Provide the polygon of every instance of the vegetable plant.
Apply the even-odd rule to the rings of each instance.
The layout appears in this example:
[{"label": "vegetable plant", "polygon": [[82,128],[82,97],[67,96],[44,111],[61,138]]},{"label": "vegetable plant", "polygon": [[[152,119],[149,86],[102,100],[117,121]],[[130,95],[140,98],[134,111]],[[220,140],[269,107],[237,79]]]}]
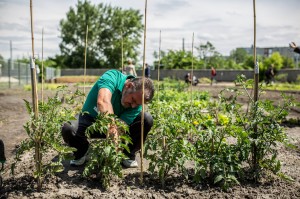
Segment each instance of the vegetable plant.
[{"label": "vegetable plant", "polygon": [[[17,162],[21,161],[21,156],[27,151],[34,150],[34,158],[35,167],[33,175],[37,180],[37,190],[41,192],[43,177],[48,174],[52,174],[56,172],[61,172],[63,168],[62,160],[69,159],[73,156],[69,155],[76,149],[64,145],[61,133],[61,127],[64,122],[76,119],[75,118],[74,106],[78,106],[78,104],[83,95],[78,89],[74,94],[67,90],[65,85],[61,87],[59,87],[54,97],[49,97],[47,101],[41,102],[39,104],[39,110],[38,115],[36,118],[31,105],[28,101],[24,100],[30,118],[24,126],[24,128],[28,136],[28,138],[22,141],[16,153],[16,158],[11,168],[13,173],[16,166],[17,166]],[[48,159],[44,159],[43,155],[51,151],[55,151],[58,155],[57,161],[53,161]],[[64,97],[66,103],[63,103],[60,96]]]},{"label": "vegetable plant", "polygon": [[[92,173],[96,175],[102,184],[103,188],[107,189],[110,185],[110,181],[113,176],[122,177],[122,170],[121,161],[126,157],[123,152],[124,149],[129,153],[128,143],[131,143],[131,139],[126,133],[128,130],[128,126],[123,122],[117,119],[115,115],[111,114],[106,115],[106,114],[99,113],[96,119],[96,122],[94,123],[87,129],[86,134],[90,138],[92,133],[100,133],[105,134],[106,139],[91,140],[89,151],[89,159],[83,173],[85,177],[92,176]],[[111,125],[117,126],[118,132],[122,132],[119,136],[117,142],[113,137],[108,135],[108,130]]]}]

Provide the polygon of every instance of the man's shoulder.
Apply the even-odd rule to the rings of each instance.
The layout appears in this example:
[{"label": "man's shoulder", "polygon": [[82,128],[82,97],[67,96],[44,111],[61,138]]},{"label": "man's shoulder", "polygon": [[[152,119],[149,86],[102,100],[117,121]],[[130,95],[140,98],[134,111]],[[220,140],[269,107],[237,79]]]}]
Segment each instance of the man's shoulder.
[{"label": "man's shoulder", "polygon": [[103,74],[121,74],[121,72],[115,69],[112,69],[107,71]]}]

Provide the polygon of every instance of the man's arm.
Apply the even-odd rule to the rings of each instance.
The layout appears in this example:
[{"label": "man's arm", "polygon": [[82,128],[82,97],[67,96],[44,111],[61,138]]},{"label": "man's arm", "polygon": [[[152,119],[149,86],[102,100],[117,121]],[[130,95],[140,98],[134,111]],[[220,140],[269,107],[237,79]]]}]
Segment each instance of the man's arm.
[{"label": "man's arm", "polygon": [[136,66],[132,65],[133,74],[136,78],[137,77],[137,73],[136,72],[135,67]]},{"label": "man's arm", "polygon": [[297,46],[295,42],[291,42],[289,45],[294,51],[295,52],[300,54],[300,48],[298,47]]},{"label": "man's arm", "polygon": [[113,108],[111,102],[112,94],[110,90],[106,88],[101,88],[98,93],[97,104],[98,111],[102,113],[112,114],[114,113]]},{"label": "man's arm", "polygon": [[[114,114],[113,107],[111,103],[112,94],[109,89],[105,88],[101,88],[98,93],[97,104],[98,111],[102,113],[110,114]],[[118,131],[116,126],[114,125],[110,125],[109,128],[109,135],[113,137],[115,141],[116,143],[118,139]]]}]

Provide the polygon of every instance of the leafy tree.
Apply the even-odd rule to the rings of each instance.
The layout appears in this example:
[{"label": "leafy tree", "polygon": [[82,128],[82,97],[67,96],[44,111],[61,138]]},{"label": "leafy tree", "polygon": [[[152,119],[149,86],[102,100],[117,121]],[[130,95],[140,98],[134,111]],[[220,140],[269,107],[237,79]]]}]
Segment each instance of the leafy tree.
[{"label": "leafy tree", "polygon": [[143,29],[142,20],[142,15],[136,10],[131,9],[127,10],[123,10],[120,8],[102,4],[93,5],[88,1],[79,1],[74,9],[71,7],[67,14],[66,18],[60,21],[61,34],[62,42],[60,43],[61,57],[57,56],[63,67],[67,67],[76,68],[84,66],[84,58],[86,35],[86,30],[88,25],[87,52],[87,68],[117,68],[121,67],[122,38],[123,39],[124,55],[136,59],[138,54],[137,49],[140,42],[141,33]]},{"label": "leafy tree", "polygon": [[215,48],[211,42],[207,41],[206,44],[200,44],[200,46],[195,48],[198,50],[198,51],[200,59],[204,60],[205,64],[205,67],[208,68],[209,68],[209,64],[208,64],[210,60],[210,56],[211,58],[214,54],[215,56]]},{"label": "leafy tree", "polygon": [[179,51],[169,50],[167,54],[161,53],[164,55],[161,59],[162,68],[167,69],[191,69],[192,65],[192,61],[195,69],[201,67],[201,63],[199,61],[195,56],[193,59],[195,60],[192,60],[192,53],[190,51],[186,51],[180,50]]},{"label": "leafy tree", "polygon": [[3,67],[5,61],[4,60],[3,56],[0,54],[0,63]]},{"label": "leafy tree", "polygon": [[244,63],[246,60],[248,56],[247,52],[245,52],[247,51],[241,48],[237,48],[236,50],[231,51],[230,55],[230,59],[233,59],[237,64]]},{"label": "leafy tree", "polygon": [[210,66],[214,66],[216,68],[224,68],[225,64],[225,60],[221,54],[216,51],[213,54],[208,60],[207,64],[208,64],[206,68],[208,67],[209,68]]},{"label": "leafy tree", "polygon": [[273,66],[275,70],[276,71],[280,70],[283,66],[283,59],[279,52],[276,52],[274,53],[269,57],[265,59],[264,59],[263,63],[264,69],[267,69],[270,65],[274,65]]},{"label": "leafy tree", "polygon": [[295,68],[295,63],[294,65],[293,59],[292,59],[288,57],[283,57],[283,67],[281,68]]}]

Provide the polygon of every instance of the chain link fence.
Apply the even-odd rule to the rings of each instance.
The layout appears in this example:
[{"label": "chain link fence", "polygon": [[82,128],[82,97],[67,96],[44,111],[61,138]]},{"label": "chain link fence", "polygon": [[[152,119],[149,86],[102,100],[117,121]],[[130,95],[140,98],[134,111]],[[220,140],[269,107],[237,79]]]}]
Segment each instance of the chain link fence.
[{"label": "chain link fence", "polygon": [[[30,64],[27,64],[19,62],[13,60],[12,62],[9,60],[5,60],[1,62],[0,63],[0,87],[3,88],[8,88],[19,87],[27,84],[31,84],[31,68]],[[58,76],[60,76],[60,70],[55,68],[49,67],[45,67],[44,74],[44,81],[49,81],[49,82],[53,79]],[[36,68],[37,74],[37,81],[41,83],[41,73],[40,66],[36,65],[37,69]]]}]

